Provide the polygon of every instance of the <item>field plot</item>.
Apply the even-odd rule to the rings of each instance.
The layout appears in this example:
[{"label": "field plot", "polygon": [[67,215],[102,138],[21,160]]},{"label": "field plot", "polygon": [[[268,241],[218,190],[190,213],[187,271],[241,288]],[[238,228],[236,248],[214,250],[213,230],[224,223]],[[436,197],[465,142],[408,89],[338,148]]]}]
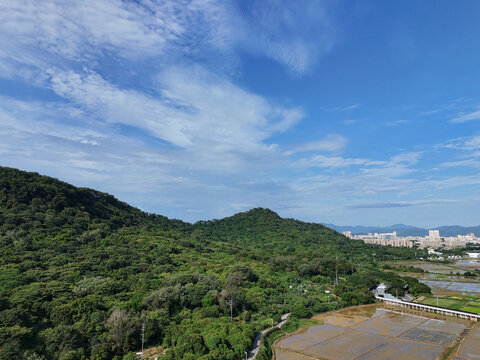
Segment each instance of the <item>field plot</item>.
[{"label": "field plot", "polygon": [[[324,324],[315,326],[309,329],[304,329],[280,339],[275,343],[274,348],[277,360],[310,359],[349,360],[355,359],[368,360],[380,359],[425,360],[433,360],[438,358],[453,342],[458,334],[462,333],[467,326],[469,322],[461,319],[441,320],[387,310],[378,305],[374,305],[369,308],[365,307],[352,308],[326,314],[319,315],[315,320],[323,320]],[[472,335],[470,343],[466,344],[464,352],[470,354],[480,354],[480,348],[473,350],[480,339],[480,332],[477,338]],[[462,357],[459,353],[458,357],[463,360],[471,360],[480,358]],[[376,309],[369,313],[364,309]],[[354,313],[357,308],[359,313]]]},{"label": "field plot", "polygon": [[435,319],[430,319],[423,323],[416,328],[447,333],[453,336],[457,336],[461,334],[465,328],[465,321],[460,319],[451,318],[448,321]]},{"label": "field plot", "polygon": [[315,326],[308,328],[303,331],[298,332],[295,337],[288,337],[284,338],[280,343],[279,341],[279,346],[284,347],[295,350],[304,350],[322,341],[332,338],[349,331],[347,328],[346,328],[325,324],[323,325]]},{"label": "field plot", "polygon": [[458,267],[454,267],[446,265],[441,264],[437,264],[429,262],[407,261],[408,262],[403,261],[399,262],[388,262],[386,263],[392,266],[400,266],[398,265],[407,266],[411,266],[415,267],[420,268],[431,273],[441,274],[445,274],[458,273],[462,274],[466,271]]},{"label": "field plot", "polygon": [[458,350],[456,359],[465,360],[480,360],[480,324],[476,324],[469,332]]},{"label": "field plot", "polygon": [[451,281],[427,280],[420,280],[424,283],[433,289],[450,290],[448,291],[463,292],[476,293],[480,294],[480,283],[476,282],[476,283],[469,282]]},{"label": "field plot", "polygon": [[474,259],[464,259],[456,261],[454,265],[456,266],[470,268],[476,269],[474,268],[480,269],[480,260]]},{"label": "field plot", "polygon": [[305,350],[305,353],[323,357],[328,359],[345,360],[355,359],[359,354],[363,354],[379,346],[388,342],[389,338],[385,336],[357,331],[353,331],[319,343]]},{"label": "field plot", "polygon": [[312,357],[308,356],[302,355],[301,354],[289,351],[284,351],[282,350],[277,348],[275,351],[277,360],[278,359],[285,360],[312,360]]},{"label": "field plot", "polygon": [[417,328],[408,331],[401,336],[401,337],[406,339],[424,341],[436,344],[442,344],[449,340],[449,342],[453,341],[454,339],[450,334],[442,332],[421,329]]},{"label": "field plot", "polygon": [[393,312],[386,312],[386,313],[377,317],[367,320],[360,324],[353,326],[352,329],[364,331],[392,337],[398,336],[406,331],[419,325],[428,320],[427,318],[409,315]]},{"label": "field plot", "polygon": [[395,340],[368,353],[364,354],[357,358],[359,360],[376,360],[380,359],[385,360],[430,360],[437,359],[444,349],[442,346],[432,345],[408,341]]},{"label": "field plot", "polygon": [[[472,296],[452,295],[450,296],[446,295],[438,296],[438,306],[449,309],[456,310],[464,311],[477,314],[480,314],[480,299],[476,296],[470,295]],[[417,302],[427,305],[437,306],[437,297],[426,297]]]}]

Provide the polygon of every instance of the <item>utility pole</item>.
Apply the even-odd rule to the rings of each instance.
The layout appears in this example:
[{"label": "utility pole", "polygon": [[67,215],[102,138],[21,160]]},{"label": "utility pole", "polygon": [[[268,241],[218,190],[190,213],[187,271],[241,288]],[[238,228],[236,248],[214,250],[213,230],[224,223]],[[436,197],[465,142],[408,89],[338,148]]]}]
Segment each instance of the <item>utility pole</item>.
[{"label": "utility pole", "polygon": [[437,308],[439,305],[438,294],[437,296],[436,294],[436,302]]},{"label": "utility pole", "polygon": [[336,256],[336,273],[335,282],[335,286],[339,285],[338,284],[338,256]]},{"label": "utility pole", "polygon": [[141,331],[142,329],[141,338],[142,345],[141,354],[141,359],[143,360],[144,356],[144,341],[145,325],[145,320],[143,320],[142,326]]},{"label": "utility pole", "polygon": [[233,321],[233,300],[234,299],[230,298],[229,303],[230,309],[230,313],[231,321]]}]

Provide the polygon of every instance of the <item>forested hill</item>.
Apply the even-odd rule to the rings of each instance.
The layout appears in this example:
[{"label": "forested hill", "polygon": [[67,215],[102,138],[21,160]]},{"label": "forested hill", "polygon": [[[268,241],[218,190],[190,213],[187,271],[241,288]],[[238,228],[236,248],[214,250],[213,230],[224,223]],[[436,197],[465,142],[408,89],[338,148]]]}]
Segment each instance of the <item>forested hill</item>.
[{"label": "forested hill", "polygon": [[345,254],[356,255],[356,250],[365,246],[360,242],[348,239],[337,232],[321,224],[303,222],[298,220],[281,218],[278,214],[269,209],[261,208],[257,208],[219,220],[203,221],[195,223],[195,231],[200,231],[206,236],[213,239],[236,243],[245,246],[267,249],[273,247],[280,251],[292,253],[309,249],[316,252],[320,247],[323,253],[341,251]]},{"label": "forested hill", "polygon": [[[145,346],[165,349],[165,359],[240,360],[249,349],[256,333],[287,312],[292,312],[293,327],[297,318],[349,305],[373,302],[371,287],[383,280],[392,285],[391,290],[401,293],[407,283],[412,293],[427,291],[418,281],[383,272],[373,260],[372,253],[379,259],[409,259],[415,256],[414,250],[366,245],[362,242],[351,240],[321,225],[281,218],[269,209],[255,209],[224,219],[191,224],[157,215],[148,214],[119,201],[110,195],[89,189],[79,188],[51,178],[8,168],[0,168],[0,360],[132,360],[141,346],[141,327],[145,321]],[[264,348],[260,359],[267,359],[268,351]],[[338,271],[338,285],[332,286]],[[326,289],[334,296],[327,298]]]},{"label": "forested hill", "polygon": [[0,166],[0,226],[2,231],[19,231],[54,232],[64,227],[78,233],[91,229],[117,229],[121,227],[151,223],[168,228],[178,228],[187,227],[187,224],[174,220],[170,220],[163,216],[148,214],[123,202],[117,200],[114,196],[87,188],[78,188],[56,179],[31,172],[26,172]]}]

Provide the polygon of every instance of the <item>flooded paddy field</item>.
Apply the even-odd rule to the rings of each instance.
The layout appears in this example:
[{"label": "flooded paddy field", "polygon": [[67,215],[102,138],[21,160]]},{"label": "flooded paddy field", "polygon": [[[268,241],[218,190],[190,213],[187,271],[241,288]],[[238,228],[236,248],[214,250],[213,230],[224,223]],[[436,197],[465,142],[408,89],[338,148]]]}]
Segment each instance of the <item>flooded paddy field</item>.
[{"label": "flooded paddy field", "polygon": [[454,359],[459,360],[476,360],[480,359],[480,324],[476,324],[469,332],[466,336],[464,340],[461,344]]},{"label": "flooded paddy field", "polygon": [[448,290],[463,293],[463,292],[476,293],[480,294],[480,282],[467,282],[449,281],[427,280],[422,280],[422,282],[429,286],[432,290],[437,289]]},{"label": "flooded paddy field", "polygon": [[[273,345],[277,360],[310,359],[345,360],[360,359],[364,360],[377,359],[398,359],[400,354],[402,360],[435,360],[450,347],[454,344],[457,338],[471,323],[466,320],[453,318],[435,319],[425,316],[386,309],[383,305],[375,304],[365,306],[353,307],[315,316],[314,319],[321,322],[321,324],[297,331],[281,338]],[[480,359],[480,332],[471,332],[460,348],[463,352],[458,354],[460,360]]]},{"label": "flooded paddy field", "polygon": [[463,259],[455,261],[454,265],[457,266],[462,267],[466,267],[476,269],[474,268],[480,269],[480,260],[476,259]]},{"label": "flooded paddy field", "polygon": [[395,261],[391,262],[385,262],[393,267],[398,266],[411,266],[422,269],[431,273],[442,274],[446,274],[457,273],[463,274],[466,270],[461,268],[463,266],[458,266],[454,264],[450,265],[444,264],[439,264],[430,262],[422,261]]},{"label": "flooded paddy field", "polygon": [[413,273],[399,272],[398,275],[405,276],[415,277],[421,282],[427,285],[431,288],[434,295],[440,295],[470,294],[473,296],[480,296],[480,280],[473,278],[467,278],[462,275],[467,271],[472,271],[476,269],[480,269],[480,260],[463,259],[451,264],[439,264],[422,261],[413,261],[385,262],[392,267],[399,266],[411,266],[423,269],[427,273]]}]

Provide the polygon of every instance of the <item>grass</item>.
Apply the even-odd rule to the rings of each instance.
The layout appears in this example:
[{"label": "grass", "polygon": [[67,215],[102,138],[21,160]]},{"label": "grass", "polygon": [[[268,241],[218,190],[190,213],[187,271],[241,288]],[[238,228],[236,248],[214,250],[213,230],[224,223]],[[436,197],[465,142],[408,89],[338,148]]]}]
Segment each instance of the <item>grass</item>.
[{"label": "grass", "polygon": [[[472,299],[472,296],[466,296],[457,295],[453,296],[439,296],[438,301],[438,306],[443,308],[462,311],[478,314],[480,314],[480,303],[477,297],[473,297],[474,302],[469,300]],[[437,306],[437,298],[429,296],[419,302],[426,305]]]},{"label": "grass", "polygon": [[451,354],[458,349],[458,348],[460,344],[458,343],[456,343],[451,347],[442,355],[441,360],[445,360],[449,359]]},{"label": "grass", "polygon": [[477,314],[480,314],[480,307],[472,306],[471,306],[468,305],[464,307],[460,310],[464,311]]},{"label": "grass", "polygon": [[317,320],[309,319],[299,319],[299,324],[298,328],[304,328],[312,326],[321,324],[322,322]]},{"label": "grass", "polygon": [[[467,302],[467,301],[448,298],[440,298],[439,296],[438,302],[438,306],[444,308],[455,310],[459,310],[468,303]],[[434,306],[437,306],[437,299],[433,297],[428,297],[421,301],[422,305],[423,304]]]}]

